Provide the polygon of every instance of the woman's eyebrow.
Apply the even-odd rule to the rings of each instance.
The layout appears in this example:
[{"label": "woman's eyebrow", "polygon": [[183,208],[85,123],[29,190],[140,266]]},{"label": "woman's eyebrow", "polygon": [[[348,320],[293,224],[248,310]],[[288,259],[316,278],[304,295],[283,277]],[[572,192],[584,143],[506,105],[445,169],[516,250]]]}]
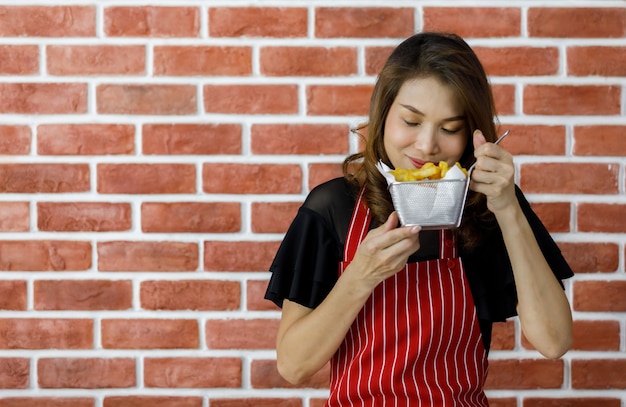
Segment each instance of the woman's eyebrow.
[{"label": "woman's eyebrow", "polygon": [[[423,116],[425,114],[413,106],[404,104],[399,105],[410,111],[414,113]],[[465,116],[461,115],[457,116],[455,116],[448,118],[443,119],[442,121],[447,122],[458,121],[465,120]]]}]

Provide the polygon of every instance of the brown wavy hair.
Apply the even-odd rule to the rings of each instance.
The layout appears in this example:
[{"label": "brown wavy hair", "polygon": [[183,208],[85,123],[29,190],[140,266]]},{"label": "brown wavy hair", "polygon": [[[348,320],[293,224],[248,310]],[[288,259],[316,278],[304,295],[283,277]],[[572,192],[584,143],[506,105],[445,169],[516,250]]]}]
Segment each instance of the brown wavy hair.
[{"label": "brown wavy hair", "polygon": [[[463,109],[466,122],[468,143],[460,160],[461,165],[467,169],[475,160],[473,144],[471,136],[476,129],[480,129],[488,141],[496,141],[496,116],[492,92],[486,73],[476,54],[464,40],[455,34],[425,32],[413,35],[398,45],[388,58],[378,77],[371,97],[368,122],[353,131],[365,138],[365,150],[346,158],[343,164],[344,177],[364,189],[364,196],[373,216],[374,226],[382,224],[394,210],[385,180],[376,167],[377,162],[381,160],[387,165],[392,166],[384,147],[384,130],[386,117],[401,87],[406,81],[418,78],[433,77],[456,90]],[[464,249],[471,250],[480,240],[483,231],[495,226],[495,218],[487,208],[485,195],[469,191],[463,218],[461,225],[456,232]],[[366,136],[358,132],[366,131]]]}]

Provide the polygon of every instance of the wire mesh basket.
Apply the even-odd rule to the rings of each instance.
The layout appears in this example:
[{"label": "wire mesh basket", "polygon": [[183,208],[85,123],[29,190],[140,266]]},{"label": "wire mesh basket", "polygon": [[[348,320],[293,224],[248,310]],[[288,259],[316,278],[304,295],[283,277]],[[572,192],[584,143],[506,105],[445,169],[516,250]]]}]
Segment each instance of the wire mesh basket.
[{"label": "wire mesh basket", "polygon": [[465,179],[450,179],[398,182],[394,182],[389,185],[389,189],[395,209],[403,226],[418,225],[424,230],[433,229],[446,229],[458,227],[461,221],[469,184],[469,177]]}]

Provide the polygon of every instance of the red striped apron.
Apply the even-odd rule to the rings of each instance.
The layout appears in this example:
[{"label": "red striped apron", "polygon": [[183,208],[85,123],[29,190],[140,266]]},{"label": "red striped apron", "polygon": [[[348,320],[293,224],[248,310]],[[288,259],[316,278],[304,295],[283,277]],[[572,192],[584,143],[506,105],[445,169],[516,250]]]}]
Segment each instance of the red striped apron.
[{"label": "red striped apron", "polygon": [[[330,395],[326,407],[402,406],[411,407],[471,406],[480,407],[489,406],[483,387],[487,372],[487,359],[472,297],[457,250],[453,234],[448,229],[440,231],[440,259],[407,264],[404,269],[381,283],[374,291],[353,323],[342,344],[331,360]],[[368,232],[371,216],[361,194],[355,207],[345,244],[344,259],[339,268],[340,275],[353,258],[357,247]]]}]

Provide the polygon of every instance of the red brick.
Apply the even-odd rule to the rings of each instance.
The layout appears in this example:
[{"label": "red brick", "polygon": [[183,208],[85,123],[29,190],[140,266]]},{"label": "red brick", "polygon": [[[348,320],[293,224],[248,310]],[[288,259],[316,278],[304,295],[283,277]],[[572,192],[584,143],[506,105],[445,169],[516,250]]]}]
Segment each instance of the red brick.
[{"label": "red brick", "polygon": [[[30,363],[28,358],[4,358],[0,358],[0,389],[27,389],[30,384]],[[0,401],[0,406],[3,406],[1,399]]]},{"label": "red brick", "polygon": [[11,271],[82,271],[90,269],[92,265],[91,259],[92,253],[91,242],[72,241],[50,240],[26,241],[20,240],[18,241],[0,241],[0,270]]},{"label": "red brick", "polygon": [[30,228],[30,208],[28,202],[0,202],[0,232],[27,232]]},{"label": "red brick", "polygon": [[626,137],[623,136],[626,132],[626,126],[614,125],[591,125],[589,126],[575,126],[574,131],[573,154],[580,156],[617,156],[621,157],[626,156]]},{"label": "red brick", "polygon": [[414,8],[396,8],[377,6],[379,7],[321,7],[315,9],[315,37],[320,38],[403,38],[410,36],[415,32],[414,23]]},{"label": "red brick", "polygon": [[26,281],[18,280],[0,280],[0,310],[26,310],[27,302],[27,285]]},{"label": "red brick", "polygon": [[92,349],[94,345],[93,330],[93,321],[85,319],[62,319],[48,318],[44,319],[26,318],[0,319],[0,349]]},{"label": "red brick", "polygon": [[621,401],[617,399],[593,397],[559,398],[539,398],[525,397],[523,407],[621,407]]},{"label": "red brick", "polygon": [[453,32],[464,38],[477,37],[513,37],[520,36],[521,32],[521,10],[516,8],[461,7],[424,7],[423,14],[423,31],[438,31]]},{"label": "red brick", "polygon": [[619,321],[589,320],[575,320],[573,327],[573,339],[572,350],[601,351],[620,351],[620,325]]},{"label": "red brick", "polygon": [[577,204],[577,216],[578,230],[582,232],[622,233],[626,233],[626,216],[623,215],[626,213],[626,205],[622,204],[582,203]]},{"label": "red brick", "polygon": [[297,386],[288,382],[280,376],[277,369],[275,360],[253,360],[251,366],[251,370],[250,374],[252,387],[256,389],[292,388],[328,389],[330,381],[330,364],[326,364],[321,370],[316,373],[303,383]]},{"label": "red brick", "polygon": [[527,23],[529,36],[534,37],[579,38],[622,38],[626,33],[626,8],[565,8],[532,7],[528,10]]},{"label": "red brick", "polygon": [[626,359],[604,359],[582,360],[575,359],[571,361],[571,371],[572,381],[571,385],[573,389],[626,389],[626,375],[618,373],[626,372]]},{"label": "red brick", "polygon": [[77,45],[73,46],[65,45],[51,46],[46,47],[46,61],[48,74],[54,75],[141,75],[146,73],[146,50],[145,46],[97,45]]},{"label": "red brick", "polygon": [[233,194],[299,194],[302,189],[302,171],[300,166],[288,164],[236,164],[214,163],[205,163],[202,170],[203,184],[203,192],[208,193]]},{"label": "red brick", "polygon": [[130,358],[112,358],[108,359],[88,358],[43,358],[38,361],[37,371],[39,388],[72,388],[85,389],[108,388],[130,388],[136,385],[136,373],[135,360]]},{"label": "red brick", "polygon": [[626,281],[575,281],[573,288],[573,309],[577,311],[588,312],[626,312]]},{"label": "red brick", "polygon": [[626,47],[592,46],[586,47],[569,47],[567,50],[567,73],[571,76],[612,76],[621,77],[626,76]]},{"label": "red brick", "polygon": [[34,310],[128,310],[132,308],[132,281],[84,280],[39,280],[34,282]]},{"label": "red brick", "polygon": [[134,142],[135,130],[134,125],[116,124],[45,124],[37,127],[37,154],[42,155],[104,155],[133,154],[135,150]]},{"label": "red brick", "polygon": [[514,398],[499,398],[489,397],[489,406],[492,407],[518,407],[517,400]]},{"label": "red brick", "polygon": [[474,50],[479,58],[489,76],[530,76],[553,75],[557,74],[559,69],[559,52],[558,48],[552,47],[538,47],[521,46],[517,47],[504,47],[500,48],[490,47],[474,47]]},{"label": "red brick", "polygon": [[258,124],[251,127],[251,149],[254,154],[268,154],[307,155],[331,154],[346,155],[349,150],[349,127],[342,124]]},{"label": "red brick", "polygon": [[102,194],[180,194],[196,192],[196,170],[193,164],[98,164],[97,169],[97,178],[98,192]]},{"label": "red brick", "polygon": [[28,164],[0,164],[0,192],[11,193],[53,193],[86,192],[90,190],[90,172],[88,164],[68,164],[64,163],[54,164],[40,164],[30,163]]},{"label": "red brick", "polygon": [[[277,251],[280,242],[229,241],[205,241],[204,246],[204,271],[267,271]],[[240,255],[243,253],[247,254],[244,256]]]},{"label": "red brick", "polygon": [[306,37],[308,29],[308,10],[302,7],[217,7],[209,7],[209,36],[214,37],[264,37],[289,38]]},{"label": "red brick", "polygon": [[107,36],[116,37],[198,37],[200,30],[200,7],[161,7],[143,6],[141,7],[104,7],[104,31]]},{"label": "red brick", "polygon": [[312,76],[325,77],[354,75],[358,73],[357,52],[355,48],[339,47],[292,47],[262,47],[260,51],[260,69],[262,74],[266,76]]},{"label": "red brick", "polygon": [[209,398],[210,407],[303,407],[302,398],[261,398],[247,397],[245,398],[228,398],[224,399],[214,398]]},{"label": "red brick", "polygon": [[490,390],[505,389],[514,389],[518,390],[527,389],[558,389],[562,387],[564,380],[564,360],[535,359],[498,359],[490,361],[489,372],[486,383],[486,389]]},{"label": "red brick", "polygon": [[0,407],[39,407],[43,406],[48,407],[95,407],[95,401],[93,398],[83,397],[8,397],[0,399]]},{"label": "red brick", "polygon": [[307,101],[307,111],[309,115],[330,115],[334,116],[355,115],[367,115],[369,110],[369,103],[373,87],[369,85],[312,85],[307,87],[306,93]]},{"label": "red brick", "polygon": [[491,350],[513,350],[515,347],[515,323],[512,321],[508,321],[503,323],[494,323],[492,327]]},{"label": "red brick", "polygon": [[527,193],[577,194],[618,194],[618,173],[619,165],[607,163],[540,163],[530,164],[521,165],[520,178],[521,188]]},{"label": "red brick", "polygon": [[309,165],[308,191],[312,190],[315,187],[329,180],[343,176],[342,165],[341,163],[314,163]]},{"label": "red brick", "polygon": [[5,75],[36,75],[39,71],[39,48],[35,45],[2,45],[0,48],[0,74]]},{"label": "red brick", "polygon": [[374,76],[379,74],[388,58],[391,54],[395,47],[384,46],[382,47],[365,47],[365,73],[368,75]]},{"label": "red brick", "polygon": [[195,271],[198,267],[199,250],[197,243],[158,241],[160,242],[140,241],[110,241],[98,243],[98,271],[117,271],[121,272],[136,271]]},{"label": "red brick", "polygon": [[300,202],[253,202],[251,208],[251,218],[252,232],[257,233],[285,233],[287,230],[302,203]]},{"label": "red brick", "polygon": [[0,36],[7,37],[94,37],[96,33],[96,6],[56,6],[50,7],[36,6],[0,7]]},{"label": "red brick", "polygon": [[202,407],[203,403],[202,398],[190,396],[186,397],[164,396],[108,396],[104,398],[103,407]]},{"label": "red brick", "polygon": [[26,155],[30,153],[31,139],[31,131],[28,126],[20,125],[0,125],[0,154],[5,155]]},{"label": "red brick", "polygon": [[172,319],[109,319],[101,321],[102,347],[108,349],[197,349],[199,345],[199,337],[198,322],[194,320]]},{"label": "red brick", "polygon": [[271,301],[264,299],[264,297],[268,284],[268,280],[248,280],[246,284],[246,309],[250,311],[275,311],[280,309]]},{"label": "red brick", "polygon": [[566,154],[566,131],[565,126],[557,125],[539,125],[533,124],[529,125],[501,124],[501,129],[510,129],[511,133],[506,139],[502,141],[501,146],[514,155],[560,155],[562,156]]},{"label": "red brick", "polygon": [[156,46],[154,50],[154,74],[158,76],[248,76],[252,75],[252,48],[241,46]]},{"label": "red brick", "polygon": [[241,231],[241,204],[237,202],[191,202],[157,203],[144,202],[141,207],[141,223],[143,232],[152,233],[227,233]]},{"label": "red brick", "polygon": [[242,153],[242,129],[240,124],[145,124],[142,129],[142,154],[161,155],[236,155]]},{"label": "red brick", "polygon": [[570,231],[571,204],[568,202],[544,202],[542,203],[532,203],[531,206],[549,232],[554,233],[565,233]]},{"label": "red brick", "polygon": [[97,110],[99,114],[120,114],[143,115],[189,115],[197,113],[197,91],[195,86],[187,85],[147,84],[103,84],[96,87],[96,98]]},{"label": "red brick", "polygon": [[37,204],[37,214],[38,230],[43,231],[71,231],[75,232],[82,231],[104,232],[117,231],[128,231],[132,228],[131,209],[130,204],[126,203],[84,202],[74,202],[70,203],[56,202],[41,202]]},{"label": "red brick", "polygon": [[611,273],[617,271],[619,264],[619,245],[612,243],[588,242],[561,242],[560,247],[564,256],[574,273]]},{"label": "red brick", "polygon": [[205,112],[210,113],[241,114],[296,114],[298,111],[298,86],[286,84],[284,85],[257,85],[233,84],[231,85],[204,85],[203,90],[204,95],[203,97]]},{"label": "red brick", "polygon": [[144,363],[144,383],[146,387],[171,388],[242,388],[242,359],[233,357],[192,358],[176,357],[169,358],[145,358]]},{"label": "red brick", "polygon": [[523,101],[524,107],[524,113],[535,115],[619,115],[621,108],[621,87],[609,85],[605,86],[599,85],[526,85],[524,89]]},{"label": "red brick", "polygon": [[514,85],[503,84],[491,85],[493,94],[495,107],[497,115],[512,115],[516,113],[515,106],[516,90]]},{"label": "red brick", "polygon": [[241,287],[239,282],[233,281],[203,280],[178,280],[176,281],[143,281],[140,286],[140,300],[142,309],[155,310],[194,310],[198,311],[219,310],[238,310],[240,306]]},{"label": "red brick", "polygon": [[210,349],[275,349],[276,341],[276,334],[278,330],[279,319],[232,319],[224,320],[208,319],[205,326],[207,347]]},{"label": "red brick", "polygon": [[0,83],[0,92],[3,96],[0,100],[0,113],[31,114],[70,114],[87,113],[87,85],[80,83]]}]

